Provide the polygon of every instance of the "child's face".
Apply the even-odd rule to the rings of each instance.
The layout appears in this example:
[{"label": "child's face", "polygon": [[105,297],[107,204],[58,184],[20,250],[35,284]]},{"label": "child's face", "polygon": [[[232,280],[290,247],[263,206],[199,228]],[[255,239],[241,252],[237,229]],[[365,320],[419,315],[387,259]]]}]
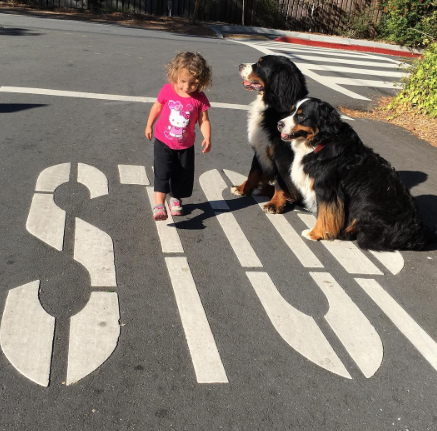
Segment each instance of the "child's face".
[{"label": "child's face", "polygon": [[188,94],[192,93],[196,91],[198,87],[198,83],[196,81],[195,77],[189,73],[186,69],[182,69],[178,74],[178,78],[176,84],[175,84],[179,92],[183,93]]}]

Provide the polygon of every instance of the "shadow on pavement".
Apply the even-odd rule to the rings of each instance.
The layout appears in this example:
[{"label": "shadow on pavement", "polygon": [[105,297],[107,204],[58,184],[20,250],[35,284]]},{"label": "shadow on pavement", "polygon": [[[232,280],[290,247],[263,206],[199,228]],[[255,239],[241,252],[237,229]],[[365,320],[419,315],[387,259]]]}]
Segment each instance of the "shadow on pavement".
[{"label": "shadow on pavement", "polygon": [[0,26],[0,35],[3,36],[37,36],[42,34],[38,33],[32,32],[26,29],[21,28],[17,28],[7,27]]},{"label": "shadow on pavement", "polygon": [[399,174],[401,178],[403,183],[407,186],[408,189],[411,189],[416,186],[420,184],[425,182],[428,178],[428,176],[426,173],[419,171],[399,171]]},{"label": "shadow on pavement", "polygon": [[[203,212],[201,214],[196,216],[191,219],[181,221],[177,220],[177,229],[201,230],[206,228],[203,222],[205,220],[212,217],[216,217],[216,212],[212,209],[210,201],[197,204],[187,204],[183,206],[184,210],[185,216],[191,214],[192,211],[196,210],[200,210]],[[248,197],[242,197],[241,199],[237,199],[229,201],[226,201],[230,208],[228,211],[219,211],[222,212],[233,212],[251,206],[256,205],[255,201]]]},{"label": "shadow on pavement", "polygon": [[48,106],[49,105],[43,104],[16,104],[12,103],[10,104],[0,103],[0,113],[9,113],[21,111],[35,108]]}]

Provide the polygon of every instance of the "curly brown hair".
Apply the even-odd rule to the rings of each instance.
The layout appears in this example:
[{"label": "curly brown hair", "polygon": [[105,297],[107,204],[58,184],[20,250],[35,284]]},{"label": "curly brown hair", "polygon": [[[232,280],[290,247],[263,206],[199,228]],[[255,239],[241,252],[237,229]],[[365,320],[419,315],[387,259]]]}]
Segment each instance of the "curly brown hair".
[{"label": "curly brown hair", "polygon": [[200,53],[186,52],[181,52],[174,57],[171,62],[166,65],[167,71],[167,75],[169,82],[176,83],[178,78],[179,72],[184,69],[187,70],[190,75],[194,76],[198,85],[198,91],[202,91],[212,84],[212,69]]}]

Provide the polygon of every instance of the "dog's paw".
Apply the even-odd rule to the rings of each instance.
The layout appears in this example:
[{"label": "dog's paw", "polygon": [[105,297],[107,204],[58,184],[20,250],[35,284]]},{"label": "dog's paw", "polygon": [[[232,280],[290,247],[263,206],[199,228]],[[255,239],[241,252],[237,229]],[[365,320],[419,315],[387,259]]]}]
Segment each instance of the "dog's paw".
[{"label": "dog's paw", "polygon": [[309,240],[313,241],[317,241],[318,240],[311,235],[312,231],[311,229],[307,229],[303,231],[302,230],[301,236]]},{"label": "dog's paw", "polygon": [[284,208],[283,206],[281,207],[275,206],[277,205],[270,203],[268,203],[263,206],[263,210],[268,213],[273,214],[280,214],[283,212]]},{"label": "dog's paw", "polygon": [[244,194],[240,189],[238,186],[234,186],[232,187],[231,188],[231,193],[234,195],[240,196],[244,196]]}]

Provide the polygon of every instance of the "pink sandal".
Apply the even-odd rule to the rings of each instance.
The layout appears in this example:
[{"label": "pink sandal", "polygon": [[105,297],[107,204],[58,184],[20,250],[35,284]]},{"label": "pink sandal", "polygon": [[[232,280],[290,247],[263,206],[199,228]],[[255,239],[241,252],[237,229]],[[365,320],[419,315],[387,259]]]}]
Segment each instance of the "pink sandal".
[{"label": "pink sandal", "polygon": [[153,219],[156,221],[163,221],[167,219],[168,217],[165,205],[161,204],[160,204],[153,206]]},{"label": "pink sandal", "polygon": [[169,204],[170,214],[173,216],[181,216],[183,215],[183,211],[182,204],[180,200],[175,198],[171,198]]}]

